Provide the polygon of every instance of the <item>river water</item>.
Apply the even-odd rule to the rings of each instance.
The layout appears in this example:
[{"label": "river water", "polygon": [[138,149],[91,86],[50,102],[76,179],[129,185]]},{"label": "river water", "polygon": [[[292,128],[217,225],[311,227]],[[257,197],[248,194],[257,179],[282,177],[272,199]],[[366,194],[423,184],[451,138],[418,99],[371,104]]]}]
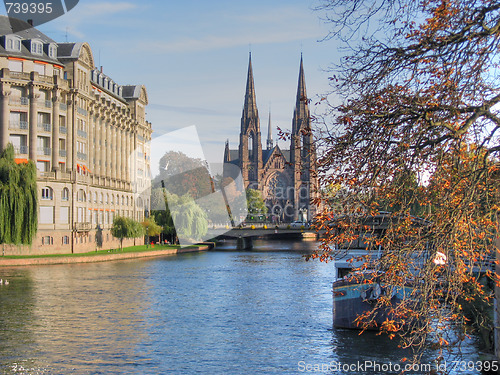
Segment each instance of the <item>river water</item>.
[{"label": "river water", "polygon": [[[332,329],[332,307],[331,286],[333,272],[332,265],[314,261],[306,262],[302,255],[315,247],[315,242],[257,242],[253,252],[230,251],[232,244],[215,251],[157,258],[89,264],[24,267],[0,269],[0,278],[8,278],[11,284],[0,286],[0,374],[273,374],[334,373],[339,374],[392,373],[387,366],[395,366],[400,358],[408,354],[399,349],[396,342],[369,332],[360,336],[354,331]],[[471,342],[463,347],[464,360],[475,360],[475,346]],[[366,360],[380,367],[375,371],[363,366]],[[422,360],[430,363],[435,353],[430,353]]]}]

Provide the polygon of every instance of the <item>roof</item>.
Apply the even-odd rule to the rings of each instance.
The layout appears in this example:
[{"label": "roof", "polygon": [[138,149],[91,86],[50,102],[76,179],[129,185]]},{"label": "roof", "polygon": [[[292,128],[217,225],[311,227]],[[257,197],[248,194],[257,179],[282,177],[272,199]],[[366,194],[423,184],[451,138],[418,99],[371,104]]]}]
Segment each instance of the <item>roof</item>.
[{"label": "roof", "polygon": [[122,97],[127,98],[138,99],[140,96],[141,89],[141,85],[124,85],[126,86],[122,86]]},{"label": "roof", "polygon": [[[15,34],[19,36],[23,39],[39,39],[45,43],[55,43],[55,41],[50,38],[24,21],[13,18],[8,17],[0,14],[0,36]],[[14,33],[13,30],[17,29],[24,27],[27,29]]]},{"label": "roof", "polygon": [[59,43],[58,46],[58,57],[61,58],[65,58],[78,59],[81,47],[82,47],[83,43]]},{"label": "roof", "polygon": [[[18,36],[23,40],[30,40],[35,39],[40,40],[43,44],[56,43],[55,41],[23,21],[12,18],[2,15],[0,15],[0,36],[2,37],[13,34]],[[58,59],[50,58],[45,52],[41,55],[32,54],[25,44],[26,43],[21,43],[21,51],[7,51],[0,43],[0,55],[5,56],[23,57],[26,58],[59,63]],[[12,31],[15,29],[24,29],[15,33]]]},{"label": "roof", "polygon": [[[276,145],[273,149],[269,150],[265,149],[266,150],[262,150],[262,160],[264,164],[268,161],[269,157],[272,155],[273,151],[277,149],[277,151],[281,153],[285,159],[287,163],[289,163],[291,159],[290,158],[290,150],[282,150]],[[233,150],[229,150],[230,154],[230,163],[232,164],[239,165],[239,150],[237,149],[231,149]]]}]

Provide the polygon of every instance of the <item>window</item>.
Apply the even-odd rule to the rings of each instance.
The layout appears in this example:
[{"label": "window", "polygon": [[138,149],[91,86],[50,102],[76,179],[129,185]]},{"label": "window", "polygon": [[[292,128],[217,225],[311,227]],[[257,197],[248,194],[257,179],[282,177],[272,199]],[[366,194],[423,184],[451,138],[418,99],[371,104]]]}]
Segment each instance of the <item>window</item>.
[{"label": "window", "polygon": [[60,207],[60,211],[59,222],[62,224],[69,224],[69,213],[70,207]]},{"label": "window", "polygon": [[82,202],[86,202],[86,195],[84,190],[82,189],[81,188],[78,192],[78,201]]},{"label": "window", "polygon": [[48,50],[48,54],[50,58],[56,58],[57,54],[57,47],[55,45],[51,44],[49,44]]},{"label": "window", "polygon": [[97,203],[97,192],[94,191],[93,195],[94,197],[94,202]]},{"label": "window", "polygon": [[41,172],[49,172],[50,170],[50,162],[46,161],[37,161],[36,164],[37,170]]},{"label": "window", "polygon": [[41,206],[40,209],[40,214],[39,223],[44,224],[54,224],[54,207],[48,206]]},{"label": "window", "polygon": [[19,60],[9,60],[8,63],[8,67],[10,71],[17,72],[22,72],[23,70],[23,62]]},{"label": "window", "polygon": [[11,51],[20,52],[21,50],[21,42],[20,38],[14,35],[9,35],[11,36],[6,36],[6,41],[5,46],[6,50]]},{"label": "window", "polygon": [[69,190],[68,188],[64,188],[62,191],[61,196],[62,201],[68,201],[69,199]]},{"label": "window", "polygon": [[49,236],[45,236],[43,237],[42,238],[42,245],[49,245],[53,244],[53,237]]},{"label": "window", "polygon": [[65,244],[69,244],[69,236],[63,236],[62,239],[62,243]]},{"label": "window", "polygon": [[39,75],[45,75],[45,64],[34,63],[34,66],[33,71],[38,72]]},{"label": "window", "polygon": [[43,187],[41,190],[41,196],[42,200],[51,200],[53,199],[52,190],[50,187]]},{"label": "window", "polygon": [[41,55],[43,54],[43,46],[41,42],[36,41],[32,41],[31,44],[31,52],[32,54]]},{"label": "window", "polygon": [[114,205],[114,194],[111,194],[111,198],[110,203],[112,205]]}]

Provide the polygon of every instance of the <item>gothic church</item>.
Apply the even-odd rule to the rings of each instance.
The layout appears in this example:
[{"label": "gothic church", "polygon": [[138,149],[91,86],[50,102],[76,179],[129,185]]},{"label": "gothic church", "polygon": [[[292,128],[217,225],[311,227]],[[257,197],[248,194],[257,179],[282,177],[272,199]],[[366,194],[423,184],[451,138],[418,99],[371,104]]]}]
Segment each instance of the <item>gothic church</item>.
[{"label": "gothic church", "polygon": [[240,169],[246,190],[250,188],[260,191],[268,209],[268,214],[271,219],[286,222],[297,220],[310,221],[315,216],[315,208],[311,201],[315,197],[317,190],[316,163],[316,152],[311,127],[302,57],[301,56],[296,103],[293,115],[290,139],[290,149],[282,149],[273,143],[270,115],[268,125],[268,135],[265,149],[262,149],[260,123],[258,114],[251,59],[250,55],[244,104],[241,121],[240,140],[239,149],[231,150],[227,140],[224,155],[224,177],[230,177],[235,178]]}]

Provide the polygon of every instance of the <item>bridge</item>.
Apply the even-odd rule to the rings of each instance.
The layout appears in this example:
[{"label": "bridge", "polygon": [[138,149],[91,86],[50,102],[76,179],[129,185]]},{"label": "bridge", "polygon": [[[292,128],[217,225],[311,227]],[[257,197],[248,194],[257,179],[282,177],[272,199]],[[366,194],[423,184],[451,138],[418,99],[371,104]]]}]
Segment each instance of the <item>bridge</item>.
[{"label": "bridge", "polygon": [[277,228],[274,226],[270,226],[266,228],[263,226],[254,227],[254,229],[250,226],[239,228],[234,228],[223,234],[217,237],[223,239],[237,239],[237,249],[240,250],[251,249],[253,246],[253,239],[257,238],[292,239],[317,239],[317,233],[310,229],[290,228],[286,225],[282,225]]}]

